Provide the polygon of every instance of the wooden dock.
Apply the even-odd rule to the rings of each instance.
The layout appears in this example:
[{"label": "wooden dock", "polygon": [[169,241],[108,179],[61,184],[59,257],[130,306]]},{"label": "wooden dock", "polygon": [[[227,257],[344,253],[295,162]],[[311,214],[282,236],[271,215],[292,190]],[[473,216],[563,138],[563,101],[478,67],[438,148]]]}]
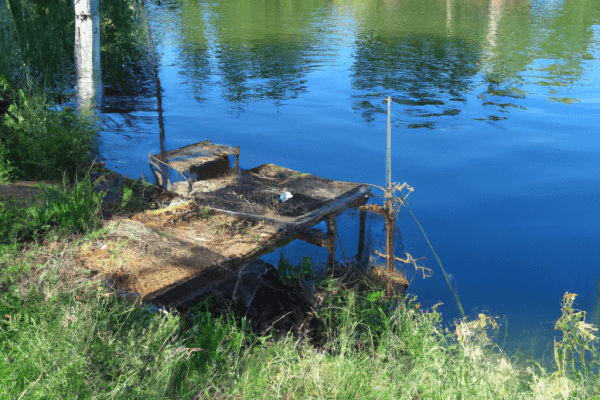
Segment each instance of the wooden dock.
[{"label": "wooden dock", "polygon": [[[299,240],[328,249],[328,268],[335,266],[336,242],[336,219],[339,213],[351,208],[359,208],[359,238],[357,260],[363,260],[366,212],[371,210],[365,205],[371,195],[371,187],[365,184],[332,180],[272,164],[266,164],[247,170],[239,170],[239,148],[212,144],[209,140],[164,153],[161,157],[150,155],[151,166],[163,176],[163,183],[179,196],[177,204],[143,212],[114,223],[105,237],[79,251],[78,262],[87,269],[94,270],[115,280],[115,285],[140,295],[142,300],[169,307],[179,306],[207,292],[247,275],[256,277],[264,264],[259,258],[295,240]],[[232,154],[236,156],[234,168],[218,168],[217,174],[206,174],[206,165]],[[170,184],[169,169],[173,169],[186,178],[185,182]],[[326,230],[314,227],[322,221],[326,221]],[[292,194],[291,198],[283,201],[282,193]]]}]

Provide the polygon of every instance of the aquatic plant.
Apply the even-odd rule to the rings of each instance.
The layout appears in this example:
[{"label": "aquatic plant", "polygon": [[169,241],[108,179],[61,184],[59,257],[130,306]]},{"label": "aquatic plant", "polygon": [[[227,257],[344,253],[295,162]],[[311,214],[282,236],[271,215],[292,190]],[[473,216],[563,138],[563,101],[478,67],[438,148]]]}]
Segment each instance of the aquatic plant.
[{"label": "aquatic plant", "polygon": [[310,258],[305,256],[298,264],[294,265],[290,264],[289,261],[284,258],[282,253],[278,265],[278,275],[281,282],[285,283],[289,281],[298,281],[303,279],[312,277],[313,273]]}]

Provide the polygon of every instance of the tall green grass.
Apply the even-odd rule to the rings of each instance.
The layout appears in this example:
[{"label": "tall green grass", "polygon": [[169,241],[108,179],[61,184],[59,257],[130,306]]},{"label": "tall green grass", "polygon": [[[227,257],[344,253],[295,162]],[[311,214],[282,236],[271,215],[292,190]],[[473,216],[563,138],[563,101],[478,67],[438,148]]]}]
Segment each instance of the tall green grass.
[{"label": "tall green grass", "polygon": [[88,176],[77,183],[70,184],[65,180],[61,188],[43,185],[38,185],[42,192],[38,201],[28,207],[24,207],[15,202],[7,201],[0,203],[0,245],[7,245],[26,241],[38,238],[45,233],[52,231],[64,235],[76,232],[85,232],[94,229],[99,223],[98,217],[100,210],[103,193],[96,193]]},{"label": "tall green grass", "polygon": [[141,399],[164,398],[174,390],[175,369],[188,355],[178,337],[180,318],[175,316],[153,313],[150,306],[135,307],[127,306],[115,300],[114,296],[102,297],[92,293],[76,295],[65,293],[45,301],[42,297],[30,295],[24,300],[6,293],[1,297],[0,311],[4,317],[0,326],[0,397],[4,399],[81,398]]},{"label": "tall green grass", "polygon": [[233,316],[211,316],[208,307],[198,306],[184,317],[156,311],[149,305],[129,305],[102,291],[89,288],[47,297],[32,292],[23,297],[9,291],[0,296],[0,381],[0,398],[84,398],[143,399],[154,398],[187,399],[196,398],[311,399],[596,399],[600,396],[598,370],[587,369],[580,361],[597,362],[599,355],[589,345],[583,358],[578,358],[577,340],[590,337],[572,329],[578,325],[589,330],[579,314],[570,309],[569,297],[565,297],[562,320],[557,326],[564,336],[558,347],[557,368],[547,371],[533,361],[520,361],[503,354],[490,338],[498,326],[490,317],[480,315],[471,321],[459,320],[452,329],[442,327],[438,311],[423,313],[416,307],[414,298],[387,298],[378,291],[361,292],[353,289],[341,289],[329,282],[328,303],[319,313],[325,340],[315,345],[288,333],[258,337],[251,333],[247,321]]}]

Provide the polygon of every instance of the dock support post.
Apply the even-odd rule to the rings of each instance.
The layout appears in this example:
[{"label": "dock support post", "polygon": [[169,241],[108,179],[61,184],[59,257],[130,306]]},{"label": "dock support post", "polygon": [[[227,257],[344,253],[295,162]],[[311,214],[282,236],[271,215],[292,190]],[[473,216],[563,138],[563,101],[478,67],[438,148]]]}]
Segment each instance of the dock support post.
[{"label": "dock support post", "polygon": [[336,220],[336,215],[334,214],[327,218],[327,235],[328,247],[327,245],[328,253],[328,274],[331,275],[335,266],[335,242]]},{"label": "dock support post", "polygon": [[386,268],[389,272],[394,271],[394,244],[395,222],[395,216],[393,210],[387,209],[388,214],[386,217]]},{"label": "dock support post", "polygon": [[235,165],[234,167],[236,172],[239,172],[239,156],[240,146],[237,146],[234,153],[235,155]]},{"label": "dock support post", "polygon": [[358,249],[356,258],[359,263],[362,260],[365,242],[365,235],[366,215],[366,211],[361,210],[360,213],[360,226],[359,230]]}]

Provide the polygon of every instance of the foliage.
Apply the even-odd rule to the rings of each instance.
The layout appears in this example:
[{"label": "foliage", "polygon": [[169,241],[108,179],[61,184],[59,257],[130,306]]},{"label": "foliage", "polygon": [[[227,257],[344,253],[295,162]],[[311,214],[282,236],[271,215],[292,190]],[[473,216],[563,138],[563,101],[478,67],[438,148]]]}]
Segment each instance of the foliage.
[{"label": "foliage", "polygon": [[564,338],[560,341],[554,340],[554,355],[558,370],[554,375],[558,378],[562,378],[591,379],[600,380],[600,361],[598,345],[598,337],[593,334],[598,330],[594,325],[585,322],[586,311],[575,310],[573,304],[577,294],[566,292],[563,297],[562,308],[562,314],[555,326],[555,330],[560,330]]},{"label": "foliage", "polygon": [[228,373],[232,364],[236,365],[239,361],[242,349],[248,345],[252,337],[249,333],[247,321],[243,319],[238,323],[232,314],[226,320],[223,316],[213,317],[209,311],[210,301],[206,300],[190,309],[191,318],[190,325],[184,332],[184,340],[188,349],[187,363],[183,364],[177,374],[178,392],[186,398],[193,396],[194,382],[201,382],[205,376]]},{"label": "foliage", "polygon": [[289,281],[298,281],[307,278],[313,277],[313,273],[311,265],[310,257],[304,257],[301,262],[296,265],[291,265],[282,255],[279,261],[278,266],[278,272],[279,278],[281,282],[285,283]]},{"label": "foliage", "polygon": [[146,210],[154,206],[150,202],[146,200],[146,192],[151,185],[142,177],[138,180],[136,180],[125,178],[124,183],[122,188],[123,194],[121,205],[121,211],[128,212],[138,212]]},{"label": "foliage", "polygon": [[80,181],[70,184],[65,180],[61,189],[40,185],[42,192],[41,201],[26,208],[19,207],[15,204],[0,202],[0,245],[14,244],[39,237],[42,233],[57,229],[62,235],[74,232],[84,232],[92,229],[96,226],[103,193],[95,193],[89,177]]},{"label": "foliage", "polygon": [[73,177],[77,170],[81,170],[83,165],[89,161],[89,155],[88,150],[94,147],[97,130],[94,119],[89,115],[75,113],[74,109],[68,107],[60,108],[53,103],[46,91],[35,86],[32,80],[27,80],[26,85],[16,91],[8,88],[9,97],[12,103],[8,109],[11,115],[5,114],[0,121],[0,138],[8,150],[8,159],[12,164],[14,178],[35,180],[48,179],[60,180],[66,171]]},{"label": "foliage", "polygon": [[8,158],[8,150],[3,142],[0,138],[0,184],[6,183],[10,182],[11,178],[11,172],[13,169],[11,161]]}]

